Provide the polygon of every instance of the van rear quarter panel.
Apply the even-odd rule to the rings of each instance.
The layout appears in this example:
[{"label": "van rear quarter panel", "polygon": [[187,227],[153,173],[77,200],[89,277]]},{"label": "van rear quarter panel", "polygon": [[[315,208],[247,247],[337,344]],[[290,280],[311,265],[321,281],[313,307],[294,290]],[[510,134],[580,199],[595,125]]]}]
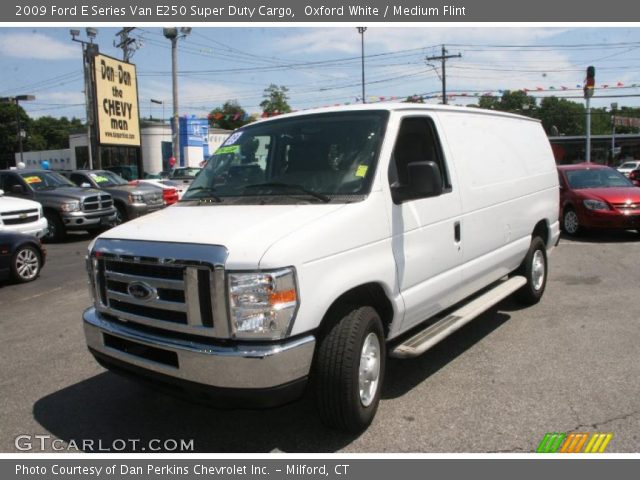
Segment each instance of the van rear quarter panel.
[{"label": "van rear quarter panel", "polygon": [[554,157],[544,130],[539,122],[515,117],[481,113],[438,112],[438,116],[450,157],[449,161],[455,164],[460,186],[462,209],[461,232],[464,268],[464,282],[470,293],[510,272],[518,266],[528,249],[530,236],[537,222],[544,219],[550,227],[558,220],[558,180]]}]

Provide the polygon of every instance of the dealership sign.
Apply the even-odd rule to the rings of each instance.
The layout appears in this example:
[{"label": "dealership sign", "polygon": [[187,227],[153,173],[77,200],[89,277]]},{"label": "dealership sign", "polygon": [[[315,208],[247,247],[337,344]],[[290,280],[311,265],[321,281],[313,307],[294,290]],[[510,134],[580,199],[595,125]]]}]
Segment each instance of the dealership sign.
[{"label": "dealership sign", "polygon": [[102,144],[136,146],[140,146],[140,136],[136,72],[135,65],[117,60],[103,55],[96,55],[94,61],[97,132],[98,143]]}]

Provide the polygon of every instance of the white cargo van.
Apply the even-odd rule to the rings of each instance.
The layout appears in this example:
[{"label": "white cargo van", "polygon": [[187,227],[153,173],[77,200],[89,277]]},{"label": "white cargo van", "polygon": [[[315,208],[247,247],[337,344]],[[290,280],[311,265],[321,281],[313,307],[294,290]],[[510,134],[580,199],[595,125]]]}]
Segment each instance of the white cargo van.
[{"label": "white cargo van", "polygon": [[529,118],[478,109],[402,104],[329,108],[295,113],[255,123],[239,129],[218,149],[177,205],[102,233],[89,248],[88,267],[95,304],[83,313],[88,347],[99,362],[112,370],[209,394],[210,400],[269,406],[292,400],[308,388],[316,400],[320,416],[327,425],[347,431],[360,431],[370,423],[378,406],[387,356],[415,357],[511,293],[526,304],[536,303],[544,293],[547,277],[547,252],[558,242],[558,177],[551,149],[540,123]]}]

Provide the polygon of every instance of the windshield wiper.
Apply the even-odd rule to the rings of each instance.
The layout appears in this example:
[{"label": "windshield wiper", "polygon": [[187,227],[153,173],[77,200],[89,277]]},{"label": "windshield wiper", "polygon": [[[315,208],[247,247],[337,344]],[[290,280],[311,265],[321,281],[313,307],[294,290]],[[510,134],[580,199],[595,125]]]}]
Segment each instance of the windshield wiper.
[{"label": "windshield wiper", "polygon": [[216,191],[216,189],[212,187],[204,186],[198,186],[189,189],[188,191],[189,193],[194,192],[206,192],[208,195],[199,196],[192,198],[190,197],[184,198],[180,201],[201,200],[208,199],[212,199],[219,203],[222,202],[222,198],[212,193]]},{"label": "windshield wiper", "polygon": [[291,184],[280,182],[267,182],[261,183],[248,185],[243,188],[248,189],[256,189],[264,187],[267,188],[271,187],[297,191],[314,197],[326,203],[330,202],[331,199],[325,195],[306,188],[304,186],[297,184]]}]

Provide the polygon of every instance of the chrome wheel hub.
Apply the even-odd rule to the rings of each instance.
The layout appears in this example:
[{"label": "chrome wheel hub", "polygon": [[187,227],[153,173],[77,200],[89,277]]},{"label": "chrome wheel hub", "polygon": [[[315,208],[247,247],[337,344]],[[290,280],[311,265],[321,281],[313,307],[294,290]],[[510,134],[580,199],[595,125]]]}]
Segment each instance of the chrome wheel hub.
[{"label": "chrome wheel hub", "polygon": [[16,261],[16,269],[18,274],[22,279],[27,280],[34,279],[38,272],[38,265],[39,261],[36,253],[29,249],[24,249],[17,254]]},{"label": "chrome wheel hub", "polygon": [[570,211],[565,214],[564,221],[564,226],[567,232],[572,234],[578,230],[579,224],[577,215],[574,211]]},{"label": "chrome wheel hub", "polygon": [[372,332],[366,336],[361,352],[359,368],[359,389],[360,401],[364,407],[368,407],[374,400],[377,390],[380,374],[380,345],[379,340],[376,334]]},{"label": "chrome wheel hub", "polygon": [[543,252],[540,250],[536,250],[534,253],[532,263],[532,285],[535,291],[539,291],[542,287],[544,283],[545,277],[545,260]]}]

